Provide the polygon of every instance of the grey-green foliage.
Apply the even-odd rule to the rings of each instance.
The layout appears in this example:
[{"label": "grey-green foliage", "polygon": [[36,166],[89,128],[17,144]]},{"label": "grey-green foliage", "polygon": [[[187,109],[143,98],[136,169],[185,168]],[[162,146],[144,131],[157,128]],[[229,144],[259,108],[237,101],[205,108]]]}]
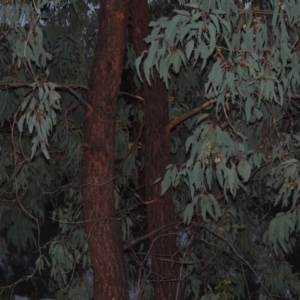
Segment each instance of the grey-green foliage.
[{"label": "grey-green foliage", "polygon": [[[126,68],[137,66],[139,71],[133,75],[137,86],[143,71],[149,84],[155,67],[169,88],[169,115],[171,120],[204,102],[211,101],[205,110],[181,123],[171,133],[172,164],[168,166],[162,182],[162,193],[172,186],[177,215],[185,224],[183,238],[177,242],[183,257],[182,279],[187,294],[202,299],[243,299],[251,296],[255,299],[270,299],[286,293],[287,289],[299,295],[299,278],[286,260],[288,254],[293,253],[299,237],[299,164],[298,150],[300,140],[298,118],[299,79],[298,38],[300,8],[296,1],[267,1],[263,2],[264,11],[245,11],[242,2],[230,0],[181,1],[171,16],[169,9],[163,17],[151,22],[152,33],[146,39],[150,48],[134,61],[137,55],[128,47]],[[83,227],[82,202],[80,190],[82,143],[83,100],[95,44],[97,23],[94,14],[87,15],[88,6],[82,1],[35,1],[29,2],[12,1],[1,4],[0,13],[0,89],[0,143],[1,149],[0,166],[0,256],[25,251],[35,252],[33,258],[36,262],[35,277],[47,278],[48,287],[56,299],[88,299],[92,297],[91,283],[84,274],[91,266]],[[142,231],[144,215],[140,209],[138,177],[143,164],[139,157],[140,139],[142,133],[143,113],[139,106],[128,102],[125,93],[118,106],[116,130],[116,156],[122,163],[117,166],[114,194],[124,242],[132,241]],[[131,290],[144,299],[152,299],[151,271],[147,265],[147,242],[138,244],[138,255],[128,255],[128,271]],[[159,15],[164,11],[160,6]],[[253,290],[249,285],[256,284]]]},{"label": "grey-green foliage", "polygon": [[[288,289],[299,295],[299,279],[285,260],[299,242],[300,219],[299,210],[299,141],[298,100],[300,78],[299,73],[299,36],[300,4],[296,1],[266,1],[271,10],[260,11],[257,7],[245,11],[243,4],[236,1],[214,0],[210,1],[194,0],[174,11],[173,16],[160,18],[150,23],[152,31],[146,40],[150,46],[136,61],[137,73],[143,72],[150,85],[154,68],[170,89],[172,107],[184,101],[189,109],[209,101],[207,108],[177,127],[173,143],[185,143],[185,154],[175,158],[173,164],[168,166],[162,182],[162,194],[172,186],[179,217],[190,227],[190,249],[185,249],[187,265],[192,259],[192,266],[187,266],[183,278],[191,283],[190,292],[199,297],[203,294],[203,289],[213,285],[215,294],[221,295],[217,287],[222,283],[223,278],[230,278],[233,288],[230,292],[235,299],[241,299],[252,293],[245,284],[245,278],[251,275],[258,284],[256,297],[267,299],[285,294]],[[204,84],[198,88],[204,94],[200,99],[196,97],[197,87],[182,85],[182,77],[190,73],[189,78]],[[200,276],[192,271],[197,263],[200,270]],[[191,133],[187,136],[181,134],[184,129]],[[198,279],[202,288],[196,288]]]},{"label": "grey-green foliage", "polygon": [[[0,194],[0,255],[9,258],[20,253],[33,253],[30,257],[30,263],[35,268],[30,270],[29,278],[27,270],[15,274],[13,278],[9,278],[10,287],[29,279],[39,289],[46,289],[45,293],[56,299],[92,299],[92,282],[91,265],[84,228],[81,189],[82,132],[85,109],[85,102],[88,79],[97,37],[97,27],[98,1],[61,1],[11,1],[0,5],[0,99],[1,103],[0,118]],[[143,163],[137,157],[142,146],[139,141],[142,134],[143,113],[138,105],[128,104],[130,97],[125,93],[118,103],[116,130],[115,156],[119,162],[116,169],[115,201],[119,216],[124,242],[132,240],[135,232],[139,232],[144,218],[139,211],[139,197],[136,191],[138,176]],[[137,286],[136,265],[134,259],[129,258],[128,272],[132,286]],[[134,68],[135,53],[128,47],[126,68]],[[152,291],[150,280],[145,278],[143,293],[146,299],[150,299]],[[5,292],[7,282],[0,281],[0,293]],[[135,74],[135,83],[138,84],[138,78]],[[91,12],[89,7],[95,10]]]},{"label": "grey-green foliage", "polygon": [[[86,279],[83,273],[91,267],[83,224],[82,201],[80,187],[82,148],[82,125],[84,114],[84,107],[83,103],[95,40],[94,30],[97,23],[95,15],[87,16],[88,7],[85,3],[62,1],[10,1],[0,4],[0,48],[0,99],[1,103],[0,122],[1,126],[0,133],[0,188],[1,192],[0,209],[0,225],[1,231],[0,254],[9,258],[20,253],[33,253],[30,257],[31,263],[35,268],[25,272],[15,274],[10,283],[31,279],[33,282],[40,279],[48,284],[47,294],[51,293],[55,299],[92,299],[92,282]],[[1,281],[0,293],[7,287]]]}]

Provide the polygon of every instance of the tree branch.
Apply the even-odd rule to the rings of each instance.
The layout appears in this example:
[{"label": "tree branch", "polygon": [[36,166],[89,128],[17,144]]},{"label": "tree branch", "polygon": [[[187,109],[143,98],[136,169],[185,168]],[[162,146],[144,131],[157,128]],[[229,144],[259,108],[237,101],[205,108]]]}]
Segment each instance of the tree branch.
[{"label": "tree branch", "polygon": [[[9,87],[25,87],[25,86],[29,87],[33,87],[33,84],[35,83],[39,86],[46,84],[48,84],[48,81],[37,81],[37,82],[19,82],[1,83],[0,85],[0,89],[5,89]],[[69,84],[53,83],[58,88],[64,89],[65,88],[69,89],[70,88],[79,88],[84,90],[88,90],[88,87],[84,85]]]},{"label": "tree branch", "polygon": [[167,231],[168,230],[173,227],[182,223],[181,221],[176,221],[172,222],[154,230],[140,237],[130,241],[125,245],[124,246],[124,250],[131,248],[140,242],[151,237],[152,236],[158,233]]},{"label": "tree branch", "polygon": [[[77,93],[74,89],[78,88],[84,90],[88,90],[88,87],[84,85],[65,84],[55,83],[54,83],[56,88],[62,89],[66,89],[71,93],[80,101],[93,112],[93,108]],[[36,82],[20,82],[4,83],[0,84],[0,90],[4,90],[11,87],[15,88],[24,87],[33,87],[33,84],[36,83],[38,87],[45,85],[49,85],[47,81],[40,81]]]},{"label": "tree branch", "polygon": [[173,128],[183,121],[196,114],[197,113],[198,113],[207,107],[211,104],[216,102],[216,99],[212,99],[195,108],[191,110],[186,112],[172,120],[167,126],[167,128],[166,126],[167,132],[171,131]]}]

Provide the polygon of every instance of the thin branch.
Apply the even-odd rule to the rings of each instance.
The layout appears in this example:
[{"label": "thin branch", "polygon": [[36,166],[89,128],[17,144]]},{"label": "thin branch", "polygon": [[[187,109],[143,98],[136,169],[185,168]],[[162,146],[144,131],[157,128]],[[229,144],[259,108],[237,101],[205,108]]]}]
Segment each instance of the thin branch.
[{"label": "thin branch", "polygon": [[[198,227],[200,226],[201,227],[225,242],[232,250],[236,257],[247,266],[249,267],[249,268],[258,279],[259,277],[257,273],[252,266],[243,256],[238,253],[233,244],[225,238],[210,228],[196,222],[192,222],[189,224],[192,224]],[[270,298],[272,298],[272,297],[266,286],[262,283],[261,284],[263,288]]]},{"label": "thin branch", "polygon": [[130,249],[131,248],[140,242],[162,231],[164,231],[168,230],[168,229],[173,227],[182,223],[183,222],[178,221],[174,221],[174,222],[167,224],[161,227],[154,230],[149,233],[138,238],[134,240],[130,241],[125,245],[124,246],[124,250]]},{"label": "thin branch", "polygon": [[[0,83],[0,89],[7,89],[7,87],[33,87],[33,83],[37,83],[37,85],[48,84],[48,82],[46,81],[41,81],[39,82],[18,82],[4,83]],[[56,87],[64,89],[65,87],[66,89],[73,88],[79,88],[84,90],[88,90],[88,87],[84,85],[68,84],[69,85],[57,83],[53,83]]]},{"label": "thin branch", "polygon": [[295,101],[291,100],[292,104],[298,108],[299,109],[300,109],[300,105],[298,105]]},{"label": "thin branch", "polygon": [[76,98],[82,102],[82,104],[83,104],[87,107],[92,111],[93,111],[93,109],[91,105],[86,101],[71,87],[67,85],[63,87],[70,91],[73,95],[75,95]]},{"label": "thin branch", "polygon": [[126,95],[139,100],[142,102],[144,102],[144,98],[141,97],[130,93],[124,92],[119,92],[120,95]]},{"label": "thin branch", "polygon": [[[71,93],[81,102],[92,111],[93,111],[93,109],[90,104],[89,104],[73,89],[78,88],[85,90],[88,90],[88,87],[84,85],[72,85],[74,84],[67,85],[58,83],[54,83],[56,88],[65,89],[66,89]],[[30,87],[32,88],[35,83],[38,85],[36,86],[42,86],[46,84],[48,84],[48,82],[40,81],[41,82],[20,82],[4,83],[0,84],[0,90],[2,90],[6,89],[10,87],[16,88],[23,87]]]},{"label": "thin branch", "polygon": [[186,112],[172,120],[167,126],[166,128],[168,133],[170,131],[180,123],[192,116],[198,113],[213,103],[217,102],[216,101],[216,99],[212,99],[195,108],[191,110]]}]

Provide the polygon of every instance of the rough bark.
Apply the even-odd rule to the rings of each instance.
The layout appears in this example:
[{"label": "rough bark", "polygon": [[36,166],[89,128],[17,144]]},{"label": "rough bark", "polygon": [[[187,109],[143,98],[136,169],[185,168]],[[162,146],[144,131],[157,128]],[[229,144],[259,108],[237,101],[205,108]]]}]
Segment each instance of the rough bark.
[{"label": "rough bark", "polygon": [[94,299],[116,299],[128,299],[128,291],[125,259],[119,226],[117,221],[113,193],[115,126],[116,104],[120,86],[126,38],[128,0],[101,0],[98,40],[90,76],[88,95],[88,106],[86,113],[84,127],[84,149],[83,172],[83,200],[88,242],[94,275]]},{"label": "rough bark", "polygon": [[[168,120],[168,112],[167,91],[164,83],[160,80],[159,76],[156,72],[150,86],[145,81],[140,94],[144,101],[145,135],[144,133],[145,147],[144,159],[145,159],[144,177],[146,201],[157,200],[147,205],[147,221],[148,231],[151,232],[174,221],[174,208],[171,196],[171,192],[167,192],[163,197],[160,197],[161,188],[159,184],[153,185],[153,183],[158,177],[162,177],[165,172],[165,168],[169,162],[169,131],[167,130]],[[152,277],[154,287],[155,299],[159,300],[168,299],[176,299],[177,286],[179,285],[180,269],[177,260],[176,236],[173,229],[167,231],[161,236],[155,236],[151,239]],[[149,34],[150,11],[147,0],[131,0],[129,5],[130,23],[130,28],[129,33],[134,46],[135,51],[139,54],[147,47],[143,39]],[[183,299],[181,288],[177,299]]]}]

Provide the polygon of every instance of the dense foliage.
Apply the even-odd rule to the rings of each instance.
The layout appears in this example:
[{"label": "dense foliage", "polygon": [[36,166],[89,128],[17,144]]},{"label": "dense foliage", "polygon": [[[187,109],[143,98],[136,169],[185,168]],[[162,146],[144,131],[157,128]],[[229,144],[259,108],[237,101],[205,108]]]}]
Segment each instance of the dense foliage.
[{"label": "dense foliage", "polygon": [[[299,56],[300,4],[295,0],[252,2],[228,0],[182,0],[177,3],[152,3],[153,20],[150,24],[152,31],[146,40],[149,45],[148,51],[136,54],[128,44],[123,84],[118,105],[116,129],[116,171],[114,195],[123,239],[128,258],[129,290],[130,299],[152,299],[150,246],[148,240],[143,237],[146,221],[143,203],[138,194],[138,179],[143,166],[139,151],[142,147],[143,120],[142,99],[129,95],[128,86],[134,81],[139,87],[144,75],[149,85],[156,68],[169,90],[169,113],[172,142],[170,146],[171,162],[167,167],[164,178],[159,179],[163,194],[171,187],[177,214],[177,242],[181,257],[181,280],[188,299],[275,299],[280,296],[289,299],[300,295],[300,284],[298,275],[300,218],[299,154],[300,128],[298,119],[300,72]],[[42,286],[56,299],[92,299],[90,263],[83,224],[81,188],[82,124],[86,105],[85,94],[97,32],[96,4],[91,1],[34,1],[22,2],[14,0],[0,4],[0,57],[1,145],[0,254],[2,265],[10,265],[15,276],[2,275],[1,292],[10,294],[27,280],[37,289]],[[24,257],[23,262],[16,265],[16,257]]]},{"label": "dense foliage", "polygon": [[[30,279],[34,286],[41,286],[58,295],[80,293],[86,294],[90,281],[82,281],[82,271],[90,266],[87,254],[86,239],[82,224],[82,203],[80,187],[82,147],[82,125],[84,113],[84,98],[95,37],[95,14],[88,15],[88,6],[82,2],[73,7],[67,2],[56,3],[48,1],[28,2],[13,1],[1,4],[0,14],[1,26],[1,167],[1,244],[0,251],[6,265],[11,260],[14,266],[14,256],[27,256],[28,266],[20,264],[18,274],[3,274],[2,289],[6,286],[14,287],[15,283]],[[29,296],[34,296],[35,290],[31,288]]]}]

